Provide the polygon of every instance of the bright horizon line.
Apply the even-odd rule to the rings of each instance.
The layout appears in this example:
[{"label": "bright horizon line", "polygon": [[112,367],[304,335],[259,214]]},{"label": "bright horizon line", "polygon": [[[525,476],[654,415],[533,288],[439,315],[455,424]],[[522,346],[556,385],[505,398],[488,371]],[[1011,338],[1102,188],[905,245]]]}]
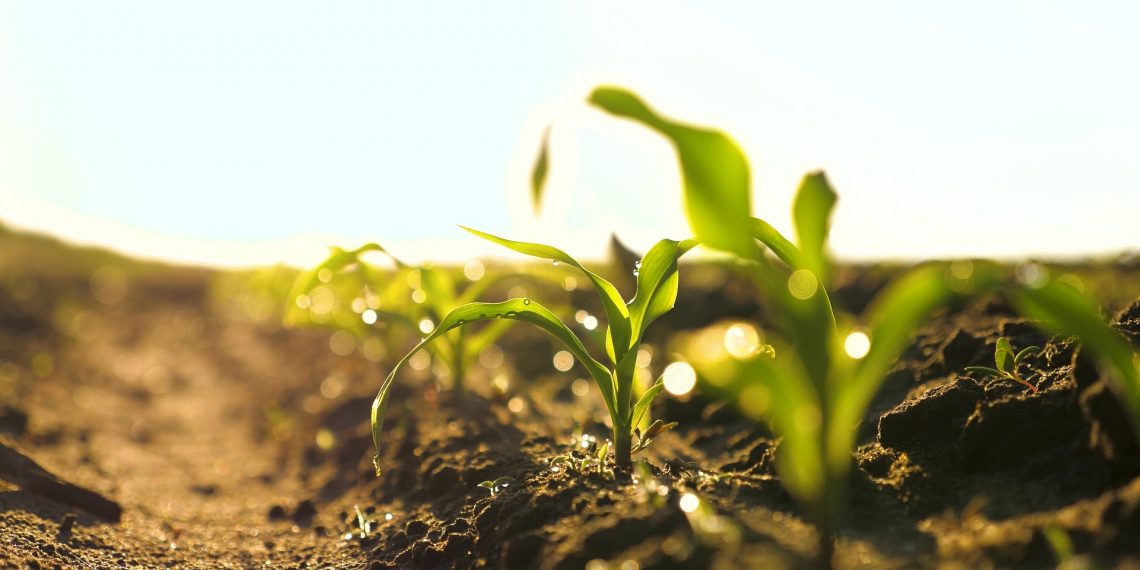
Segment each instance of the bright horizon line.
[{"label": "bright horizon line", "polygon": [[[253,242],[228,242],[176,236],[134,227],[49,204],[20,199],[0,220],[0,225],[9,230],[55,238],[70,246],[103,248],[134,259],[226,270],[255,269],[281,264],[299,268],[314,266],[326,257],[330,246],[350,248],[370,242],[378,242],[402,260],[414,263],[460,264],[473,259],[520,259],[522,255],[507,252],[501,247],[465,233],[460,224],[455,224],[455,237],[396,241],[383,241],[371,236],[351,236],[321,233],[301,233],[282,239]],[[966,252],[884,256],[835,254],[840,261],[851,263],[885,262],[917,262],[925,260],[963,258],[983,258],[1005,261],[1029,259],[1064,261],[1108,259],[1140,253],[1140,249],[1119,248],[1078,253],[1008,252],[995,255],[979,255]],[[609,234],[599,241],[597,233],[562,231],[550,237],[528,237],[505,231],[505,237],[540,240],[565,250],[573,256],[587,262],[601,262],[608,256]],[[694,252],[698,258],[719,255],[702,248]],[[626,235],[617,238],[628,244]],[[667,236],[676,239],[690,236]]]}]

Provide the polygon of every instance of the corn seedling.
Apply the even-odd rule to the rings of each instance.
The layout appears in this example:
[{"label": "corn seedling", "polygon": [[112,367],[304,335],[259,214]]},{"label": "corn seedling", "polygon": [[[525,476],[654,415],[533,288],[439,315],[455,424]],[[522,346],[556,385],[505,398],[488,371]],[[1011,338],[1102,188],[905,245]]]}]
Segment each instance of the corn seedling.
[{"label": "corn seedling", "polygon": [[695,245],[692,241],[661,240],[645,254],[639,269],[635,296],[627,303],[612,284],[589,270],[562,250],[546,245],[508,240],[475,230],[464,228],[473,234],[520,253],[566,265],[581,272],[598,293],[606,314],[605,349],[609,366],[592,357],[580,339],[547,308],[528,298],[517,298],[498,303],[470,303],[457,307],[442,318],[437,327],[397,363],[385,380],[373,403],[371,420],[378,475],[382,444],[381,431],[393,382],[403,367],[416,352],[450,331],[479,321],[516,320],[538,326],[564,345],[591,376],[604,400],[612,425],[615,462],[619,468],[628,469],[631,463],[633,428],[639,425],[653,399],[664,388],[660,381],[647,389],[635,403],[632,396],[637,354],[644,333],[649,324],[673,308],[678,290],[677,260]]},{"label": "corn seedling", "polygon": [[730,352],[725,358],[695,363],[712,387],[733,397],[745,412],[768,421],[781,437],[775,463],[785,488],[802,503],[820,531],[820,563],[830,567],[833,538],[845,505],[846,482],[859,423],[883,379],[909,341],[910,333],[935,309],[956,296],[1000,288],[1020,310],[1043,321],[1047,327],[1077,335],[1109,364],[1115,386],[1140,428],[1140,376],[1126,341],[1104,323],[1094,305],[1068,283],[1043,278],[1007,286],[996,265],[966,262],[950,267],[923,265],[893,281],[871,303],[863,319],[836,318],[825,287],[833,270],[827,247],[831,213],[838,197],[821,171],[805,176],[794,199],[793,212],[797,241],[793,243],[765,221],[751,217],[750,170],[742,150],[722,132],[681,124],[662,117],[633,94],[617,88],[599,88],[592,93],[589,102],[614,115],[636,121],[663,135],[674,145],[681,167],[685,210],[692,229],[700,243],[735,255],[773,308],[778,335],[764,351],[758,341],[752,350]]},{"label": "corn seedling", "polygon": [[478,486],[485,489],[489,492],[491,497],[493,497],[499,492],[508,487],[511,483],[515,482],[515,478],[507,476],[508,477],[501,477],[497,479],[484,481],[478,484]]},{"label": "corn seedling", "polygon": [[[290,294],[286,322],[292,324],[309,322],[328,323],[353,333],[358,339],[384,334],[383,346],[399,346],[401,339],[413,334],[429,333],[448,311],[473,301],[493,285],[512,275],[483,276],[461,289],[446,271],[424,266],[416,267],[403,263],[377,244],[371,243],[350,251],[334,247],[330,256],[316,267],[299,275]],[[444,342],[433,344],[428,349],[434,360],[444,365],[453,381],[452,387],[456,394],[463,394],[465,375],[478,358],[481,351],[498,340],[506,330],[506,323],[493,323],[473,334],[460,330],[447,334]],[[361,256],[369,251],[387,254],[396,266],[396,272],[384,271],[365,262]],[[351,299],[350,303],[337,302],[340,299]]]},{"label": "corn seedling", "polygon": [[994,359],[995,364],[994,368],[977,366],[966,367],[965,371],[995,376],[1007,379],[1025,386],[1034,393],[1038,391],[1037,387],[1022,377],[1019,371],[1020,366],[1025,358],[1039,351],[1039,347],[1035,346],[1027,347],[1016,353],[1007,339],[1003,337],[998,339],[995,350]]}]

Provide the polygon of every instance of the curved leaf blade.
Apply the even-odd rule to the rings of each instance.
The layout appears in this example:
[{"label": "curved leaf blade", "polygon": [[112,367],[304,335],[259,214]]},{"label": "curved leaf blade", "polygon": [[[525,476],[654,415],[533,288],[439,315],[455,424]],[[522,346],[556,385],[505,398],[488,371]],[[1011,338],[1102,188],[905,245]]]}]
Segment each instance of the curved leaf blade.
[{"label": "curved leaf blade", "polygon": [[848,378],[834,378],[831,405],[834,414],[827,433],[828,460],[837,472],[846,472],[857,428],[867,407],[886,374],[895,363],[911,338],[912,333],[931,311],[945,303],[952,293],[946,282],[944,269],[929,266],[916,269],[897,279],[873,300],[868,312],[868,325],[871,342],[868,352],[854,367]]},{"label": "curved leaf blade", "polygon": [[398,268],[403,268],[407,266],[377,243],[367,243],[354,250],[345,250],[336,246],[330,247],[330,254],[323,262],[312,268],[299,274],[294,282],[287,299],[287,306],[285,312],[285,321],[287,325],[293,325],[301,321],[299,310],[295,302],[298,297],[311,291],[321,283],[319,277],[321,270],[329,270],[334,274],[355,263],[359,263],[359,257],[363,254],[370,251],[377,251],[385,254],[395,263]]},{"label": "curved leaf blade", "polygon": [[549,140],[551,127],[547,126],[544,130],[539,154],[533,167],[531,175],[531,197],[533,212],[537,215],[541,209],[542,201],[548,169]]},{"label": "curved leaf blade", "polygon": [[521,253],[566,264],[580,270],[591,282],[597,291],[602,302],[607,318],[609,332],[608,336],[612,338],[612,344],[607,341],[607,351],[612,348],[611,359],[616,364],[630,345],[631,329],[628,309],[620,293],[610,282],[588,270],[583,265],[560,249],[548,245],[510,240],[467,227],[459,226],[463,229],[479,237]]},{"label": "curved leaf blade", "polygon": [[802,181],[793,203],[793,214],[803,265],[816,274],[824,285],[829,285],[830,281],[831,265],[827,251],[827,242],[830,230],[830,219],[837,200],[836,194],[821,171],[806,174]]},{"label": "curved leaf blade", "polygon": [[672,142],[677,153],[682,173],[685,210],[695,236],[708,246],[733,253],[748,259],[756,258],[756,249],[750,234],[751,190],[750,168],[744,154],[735,141],[722,132],[685,125],[662,117],[630,91],[615,87],[599,87],[592,92],[589,98],[590,103],[616,116],[636,121],[660,133]]},{"label": "curved leaf blade", "polygon": [[635,427],[639,426],[653,401],[659,393],[663,390],[664,386],[661,380],[657,380],[659,381],[645,391],[633,407],[630,426]]},{"label": "curved leaf blade", "polygon": [[379,459],[383,421],[388,409],[390,393],[394,380],[413,355],[429,343],[451,330],[474,322],[498,319],[511,319],[530,323],[544,330],[562,343],[589,372],[598,386],[611,413],[616,409],[614,403],[615,396],[610,371],[590,356],[583,344],[553,313],[538,303],[527,299],[513,299],[500,303],[471,303],[457,308],[446,315],[435,329],[399,361],[386,378],[373,402],[371,414],[371,427],[374,445],[377,453],[375,460],[379,474]]},{"label": "curved leaf blade", "polygon": [[797,269],[805,267],[802,255],[798,248],[781,234],[773,226],[758,218],[750,218],[752,236],[773,251],[778,258],[790,267]]},{"label": "curved leaf blade", "polygon": [[628,304],[631,326],[631,346],[638,343],[649,324],[658,317],[672,309],[675,303],[678,291],[678,259],[696,245],[696,240],[687,240],[680,242],[666,239],[660,241],[643,256],[637,278],[637,289],[634,297]]},{"label": "curved leaf blade", "polygon": [[997,341],[995,345],[994,361],[997,369],[1006,372],[1010,372],[1012,368],[1013,350],[1009,342],[1005,337],[1001,337]]}]

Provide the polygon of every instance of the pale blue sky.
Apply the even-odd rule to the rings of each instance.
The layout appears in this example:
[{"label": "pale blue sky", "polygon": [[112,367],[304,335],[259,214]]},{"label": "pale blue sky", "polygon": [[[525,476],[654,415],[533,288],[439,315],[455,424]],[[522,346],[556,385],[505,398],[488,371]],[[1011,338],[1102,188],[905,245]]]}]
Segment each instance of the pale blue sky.
[{"label": "pale blue sky", "polygon": [[[0,0],[0,221],[153,255],[228,263],[307,257],[317,244],[374,240],[430,255],[478,253],[480,246],[454,228],[458,224],[554,243],[579,253],[597,252],[611,230],[643,248],[659,237],[685,235],[676,170],[669,148],[651,134],[586,109],[581,100],[600,81],[629,85],[666,114],[720,127],[736,136],[753,160],[757,212],[786,230],[792,190],[804,171],[823,167],[841,195],[833,237],[835,251],[850,258],[1099,253],[1140,247],[1140,75],[1134,71],[1140,51],[1140,9],[1136,3],[978,3],[538,2],[436,4],[421,2],[62,2]],[[554,123],[550,200],[542,218],[532,218],[524,189],[540,131]]]}]

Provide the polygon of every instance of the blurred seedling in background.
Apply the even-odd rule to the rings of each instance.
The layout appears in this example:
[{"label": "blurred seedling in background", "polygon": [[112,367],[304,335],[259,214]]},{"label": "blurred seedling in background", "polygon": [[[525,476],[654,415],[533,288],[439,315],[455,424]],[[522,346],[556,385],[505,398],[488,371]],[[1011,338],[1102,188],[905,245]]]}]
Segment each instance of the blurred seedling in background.
[{"label": "blurred seedling in background", "polygon": [[[341,343],[351,345],[353,337],[374,351],[386,352],[387,347],[405,347],[403,340],[429,334],[448,311],[473,301],[494,285],[514,275],[488,276],[480,261],[469,262],[464,269],[464,276],[469,283],[461,288],[447,271],[424,266],[416,267],[402,262],[376,243],[369,243],[353,251],[334,247],[324,262],[298,276],[290,293],[286,319],[287,324],[326,324],[338,329],[331,346],[337,351],[336,334],[351,334],[351,338]],[[464,377],[483,351],[495,343],[507,329],[506,322],[488,324],[477,332],[455,331],[445,335],[445,341],[428,346],[430,360],[442,364],[456,394],[461,395],[464,390]],[[361,257],[372,252],[386,255],[396,265],[393,271],[370,265]]]},{"label": "blurred seedling in background", "polygon": [[546,245],[509,240],[475,230],[464,228],[473,234],[521,253],[566,265],[580,271],[596,290],[604,308],[607,321],[605,332],[605,351],[610,365],[605,365],[593,358],[580,339],[547,308],[529,298],[517,298],[498,303],[470,303],[460,306],[444,316],[434,330],[397,363],[385,380],[373,404],[371,417],[378,475],[382,444],[381,431],[393,383],[402,368],[416,352],[449,331],[480,321],[523,321],[539,327],[563,344],[576,360],[589,372],[604,400],[612,426],[615,463],[620,469],[629,469],[631,462],[633,429],[645,418],[651,402],[664,386],[660,381],[646,390],[637,401],[633,401],[634,378],[638,352],[644,332],[650,323],[673,308],[678,292],[677,262],[696,242],[662,239],[644,255],[638,272],[635,296],[627,303],[612,284],[589,270],[562,250]]},{"label": "blurred seedling in background", "polygon": [[[364,512],[360,509],[358,505],[354,505],[355,519],[358,532],[357,537],[362,540],[369,538],[372,532],[373,526],[376,521],[367,517]],[[348,533],[345,540],[349,540],[353,537],[352,533]]]},{"label": "blurred seedling in background", "polygon": [[1044,526],[1041,531],[1047,542],[1057,563],[1057,570],[1092,570],[1098,567],[1090,557],[1076,554],[1075,548],[1072,539],[1067,531],[1062,527],[1053,522]]},{"label": "blurred seedling in background", "polygon": [[1036,346],[1026,347],[1015,354],[1011,345],[1006,338],[1002,337],[997,340],[994,357],[995,368],[976,366],[966,367],[964,371],[1001,377],[1018,383],[1028,388],[1034,393],[1038,393],[1038,388],[1020,375],[1019,368],[1025,358],[1034,354],[1041,350]]},{"label": "blurred seedling in background", "polygon": [[497,479],[484,481],[478,484],[478,486],[485,489],[489,492],[491,497],[497,496],[496,494],[509,486],[516,481],[513,477],[505,476]]},{"label": "blurred seedling in background", "polygon": [[879,385],[910,340],[911,333],[935,309],[962,295],[973,295],[999,288],[1020,311],[1043,322],[1044,327],[1079,336],[1106,364],[1113,385],[1140,429],[1140,377],[1127,341],[1104,323],[1095,304],[1066,281],[1047,279],[1043,270],[1035,272],[1032,280],[1010,283],[999,266],[981,263],[918,266],[895,280],[873,299],[861,320],[843,315],[837,320],[827,293],[833,268],[827,246],[831,214],[838,197],[821,171],[806,175],[798,189],[792,208],[797,240],[795,244],[766,222],[751,216],[751,182],[748,161],[734,141],[721,132],[678,123],[662,117],[629,91],[603,87],[592,92],[589,102],[614,115],[636,121],[660,133],[673,143],[681,166],[685,212],[695,236],[704,245],[730,253],[754,281],[773,314],[775,336],[767,346],[758,327],[747,329],[755,340],[742,349],[724,335],[723,350],[707,350],[708,343],[695,343],[688,353],[710,387],[736,401],[745,413],[768,421],[782,438],[776,452],[776,468],[787,491],[801,502],[820,532],[819,563],[831,566],[835,534],[845,509],[847,480],[858,428]]}]

